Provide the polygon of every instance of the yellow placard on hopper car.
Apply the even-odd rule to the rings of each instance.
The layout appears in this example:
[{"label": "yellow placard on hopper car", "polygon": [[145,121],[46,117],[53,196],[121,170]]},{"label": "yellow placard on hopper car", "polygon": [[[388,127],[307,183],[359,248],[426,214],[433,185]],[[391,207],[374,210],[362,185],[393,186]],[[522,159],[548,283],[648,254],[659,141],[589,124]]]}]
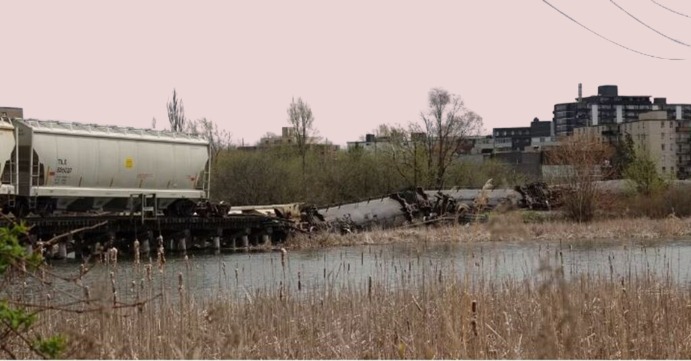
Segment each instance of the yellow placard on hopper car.
[{"label": "yellow placard on hopper car", "polygon": [[125,160],[125,168],[129,169],[133,168],[133,159],[131,157],[127,157]]}]

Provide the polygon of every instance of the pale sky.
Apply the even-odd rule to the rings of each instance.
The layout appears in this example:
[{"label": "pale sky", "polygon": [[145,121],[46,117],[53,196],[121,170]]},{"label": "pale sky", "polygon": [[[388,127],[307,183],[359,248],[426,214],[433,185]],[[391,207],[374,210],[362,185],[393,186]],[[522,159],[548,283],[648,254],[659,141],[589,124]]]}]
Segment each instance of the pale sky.
[{"label": "pale sky", "polygon": [[[359,138],[382,123],[401,124],[419,120],[419,113],[426,108],[426,95],[432,87],[441,87],[461,96],[467,107],[482,116],[487,134],[494,127],[527,126],[534,117],[551,121],[553,104],[573,101],[582,82],[584,96],[596,95],[598,85],[618,84],[620,94],[665,97],[671,103],[691,103],[691,46],[691,0],[548,0],[555,6],[590,29],[633,50],[660,57],[685,59],[676,61],[653,58],[617,46],[579,26],[541,0],[370,1],[247,1],[18,1],[1,3],[0,44],[0,106],[23,107],[25,117],[149,128],[155,116],[158,129],[167,128],[166,104],[175,88],[184,102],[187,118],[207,117],[231,133],[235,142],[255,143],[267,132],[280,133],[281,127],[288,125],[286,111],[292,98],[302,97],[312,108],[319,134],[339,145]],[[617,4],[654,30],[629,17]]]}]

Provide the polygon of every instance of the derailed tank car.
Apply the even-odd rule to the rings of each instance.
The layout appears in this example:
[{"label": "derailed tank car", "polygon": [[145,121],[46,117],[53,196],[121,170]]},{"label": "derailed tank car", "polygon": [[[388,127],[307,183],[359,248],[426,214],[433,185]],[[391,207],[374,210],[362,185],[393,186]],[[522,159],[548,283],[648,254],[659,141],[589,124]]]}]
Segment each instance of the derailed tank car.
[{"label": "derailed tank car", "polygon": [[18,196],[14,210],[16,214],[22,215],[33,212],[45,215],[56,212],[82,212],[95,210],[109,212],[135,209],[144,200],[152,203],[159,210],[169,215],[184,216],[191,214],[197,201],[208,198],[209,182],[209,142],[200,136],[172,132],[65,122],[13,119],[17,134],[18,168]]},{"label": "derailed tank car", "polygon": [[348,231],[367,229],[374,227],[390,228],[400,226],[412,220],[410,211],[406,206],[405,200],[396,195],[392,195],[370,200],[352,203],[336,205],[318,209],[317,212],[324,223],[335,230]]}]

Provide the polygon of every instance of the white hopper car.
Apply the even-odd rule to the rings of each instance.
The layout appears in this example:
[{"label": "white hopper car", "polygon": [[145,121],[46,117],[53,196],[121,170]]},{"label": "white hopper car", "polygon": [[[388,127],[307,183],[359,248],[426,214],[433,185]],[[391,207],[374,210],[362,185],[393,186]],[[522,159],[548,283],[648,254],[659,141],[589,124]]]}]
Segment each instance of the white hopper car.
[{"label": "white hopper car", "polygon": [[5,212],[12,211],[20,216],[31,212],[44,215],[56,213],[97,211],[118,212],[134,210],[141,206],[141,200],[168,215],[179,216],[190,215],[197,201],[208,199],[209,185],[209,141],[200,136],[174,132],[52,121],[44,121],[15,118],[8,122],[6,117],[1,129],[0,157],[3,192],[11,194],[4,196],[4,204],[0,204]]},{"label": "white hopper car", "polygon": [[14,151],[16,146],[16,135],[14,126],[11,123],[8,118],[0,118],[0,208],[10,200],[15,195],[15,184],[18,182],[16,164],[16,159],[12,159],[15,155]]}]

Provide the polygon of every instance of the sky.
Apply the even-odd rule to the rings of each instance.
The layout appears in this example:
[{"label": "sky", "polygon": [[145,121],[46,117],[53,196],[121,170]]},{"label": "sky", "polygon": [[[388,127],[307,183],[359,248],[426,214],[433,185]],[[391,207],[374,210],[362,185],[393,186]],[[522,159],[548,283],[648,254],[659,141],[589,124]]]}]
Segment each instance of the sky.
[{"label": "sky", "polygon": [[234,143],[252,145],[268,132],[280,134],[281,127],[288,126],[287,109],[292,99],[300,97],[313,109],[318,135],[338,145],[357,140],[381,125],[420,122],[420,113],[427,108],[427,93],[438,86],[462,97],[466,107],[482,116],[486,134],[496,127],[527,126],[532,119],[551,120],[554,104],[575,101],[581,82],[584,96],[596,95],[598,85],[618,85],[620,94],[665,97],[672,103],[691,103],[691,0],[577,0],[279,1],[33,1],[0,2],[3,17],[0,38],[0,106],[23,107],[25,118],[150,128],[155,117],[157,129],[169,128],[166,107],[174,88],[184,104],[186,117],[193,119],[205,117],[231,133]]}]

